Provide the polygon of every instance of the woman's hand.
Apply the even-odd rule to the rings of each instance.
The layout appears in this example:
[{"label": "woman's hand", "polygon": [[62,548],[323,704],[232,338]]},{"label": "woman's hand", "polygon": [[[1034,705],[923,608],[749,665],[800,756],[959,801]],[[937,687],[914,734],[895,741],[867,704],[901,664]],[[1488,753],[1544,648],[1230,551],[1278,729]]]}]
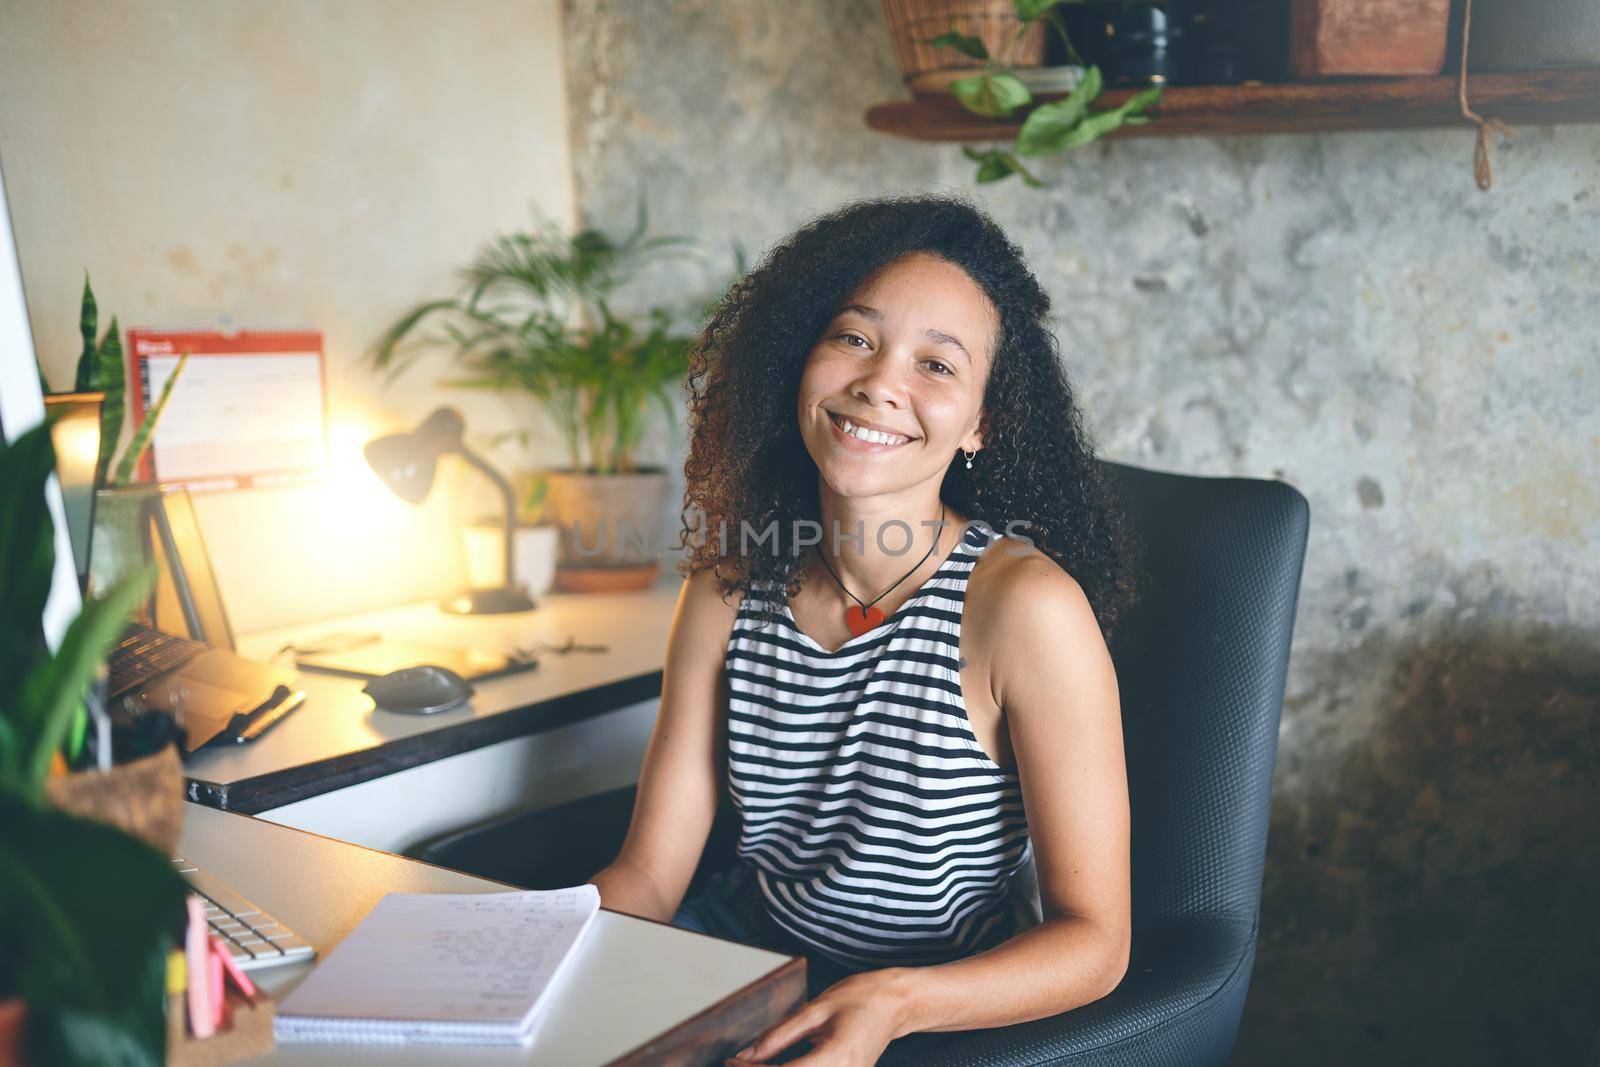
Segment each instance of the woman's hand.
[{"label": "woman's hand", "polygon": [[764,1063],[802,1038],[811,1038],[812,1050],[790,1062],[794,1067],[872,1067],[891,1040],[900,1036],[908,994],[905,968],[891,968],[855,974],[833,985],[725,1063],[737,1067]]}]

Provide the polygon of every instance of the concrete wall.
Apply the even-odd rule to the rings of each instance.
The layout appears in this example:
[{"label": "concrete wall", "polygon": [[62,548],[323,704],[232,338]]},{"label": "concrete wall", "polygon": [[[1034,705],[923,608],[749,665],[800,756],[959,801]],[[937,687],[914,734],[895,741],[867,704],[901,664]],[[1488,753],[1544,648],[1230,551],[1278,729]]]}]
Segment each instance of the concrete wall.
[{"label": "concrete wall", "polygon": [[[598,218],[628,219],[641,172],[663,228],[700,235],[731,265],[730,240],[758,249],[845,198],[912,189],[973,189],[1020,242],[1057,303],[1058,333],[1106,456],[1189,473],[1286,478],[1311,499],[1312,527],[1286,701],[1257,965],[1240,1044],[1239,1063],[1575,1063],[1593,1040],[1600,985],[1600,930],[1591,905],[1600,881],[1600,507],[1595,458],[1600,438],[1600,127],[1521,128],[1496,154],[1493,192],[1473,186],[1471,130],[1144,141],[1097,146],[1039,164],[1051,189],[975,185],[961,149],[873,135],[861,121],[868,105],[904,96],[879,4],[613,3],[566,0],[574,158],[582,207]],[[664,301],[703,283],[691,271],[658,276],[640,298]]]},{"label": "concrete wall", "polygon": [[[0,0],[0,145],[35,338],[43,366],[56,388],[70,387],[79,344],[75,328],[84,270],[92,274],[104,325],[115,312],[124,327],[317,328],[325,335],[335,469],[323,486],[210,495],[197,502],[237,630],[253,630],[434,595],[462,582],[462,559],[452,522],[464,480],[452,477],[420,511],[396,501],[363,467],[358,446],[378,430],[411,426],[444,399],[463,407],[479,441],[534,421],[530,405],[479,394],[444,393],[434,385],[449,363],[430,357],[388,389],[359,359],[387,325],[415,303],[453,291],[456,270],[499,230],[529,223],[531,204],[570,226],[574,209],[567,137],[559,5],[552,0],[479,0],[450,6],[416,0],[95,0]],[[507,467],[529,467],[552,454],[500,450]]]}]

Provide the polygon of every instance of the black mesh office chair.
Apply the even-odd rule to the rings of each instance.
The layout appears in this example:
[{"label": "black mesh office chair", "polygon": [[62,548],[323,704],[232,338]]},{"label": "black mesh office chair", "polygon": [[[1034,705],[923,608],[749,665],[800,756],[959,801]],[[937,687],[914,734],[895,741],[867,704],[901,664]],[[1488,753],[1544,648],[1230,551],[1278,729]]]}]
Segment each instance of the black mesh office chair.
[{"label": "black mesh office chair", "polygon": [[[1276,742],[1310,514],[1305,497],[1286,483],[1253,479],[1192,477],[1103,462],[1145,550],[1151,585],[1113,649],[1123,710],[1132,812],[1133,949],[1129,971],[1117,989],[1097,1002],[1051,1018],[995,1029],[911,1035],[890,1045],[881,1063],[952,1067],[956,1065],[1127,1065],[1224,1064],[1231,1055],[1254,958]],[[632,809],[631,788],[461,831],[413,850],[420,859],[535,888],[581,883],[615,856]],[[727,808],[720,812],[696,880],[730,860],[737,826]]]}]

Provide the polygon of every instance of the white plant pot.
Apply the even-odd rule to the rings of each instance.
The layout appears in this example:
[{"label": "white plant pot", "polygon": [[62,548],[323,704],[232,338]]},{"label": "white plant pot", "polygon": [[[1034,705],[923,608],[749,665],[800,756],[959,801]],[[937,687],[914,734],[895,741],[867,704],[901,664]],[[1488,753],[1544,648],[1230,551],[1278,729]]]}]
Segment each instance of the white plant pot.
[{"label": "white plant pot", "polygon": [[[537,597],[549,592],[553,584],[559,549],[559,528],[553,525],[518,526],[513,533],[513,564],[518,581],[531,596]],[[474,525],[463,529],[468,583],[473,588],[492,588],[504,584],[503,563],[503,527],[498,525]]]}]

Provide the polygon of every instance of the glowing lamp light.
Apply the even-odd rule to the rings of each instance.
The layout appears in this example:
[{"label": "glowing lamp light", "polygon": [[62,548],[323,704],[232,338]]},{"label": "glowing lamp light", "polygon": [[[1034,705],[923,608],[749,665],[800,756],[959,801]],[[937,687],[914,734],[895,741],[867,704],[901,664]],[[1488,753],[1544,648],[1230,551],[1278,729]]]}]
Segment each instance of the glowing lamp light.
[{"label": "glowing lamp light", "polygon": [[463,443],[465,423],[459,411],[443,406],[428,416],[414,431],[377,437],[364,446],[363,453],[369,466],[398,498],[417,506],[426,499],[434,483],[439,458],[453,453],[489,478],[500,492],[504,503],[504,586],[469,590],[441,601],[441,609],[456,614],[499,614],[531,610],[537,604],[515,580],[512,538],[516,520],[514,491],[504,477]]}]

